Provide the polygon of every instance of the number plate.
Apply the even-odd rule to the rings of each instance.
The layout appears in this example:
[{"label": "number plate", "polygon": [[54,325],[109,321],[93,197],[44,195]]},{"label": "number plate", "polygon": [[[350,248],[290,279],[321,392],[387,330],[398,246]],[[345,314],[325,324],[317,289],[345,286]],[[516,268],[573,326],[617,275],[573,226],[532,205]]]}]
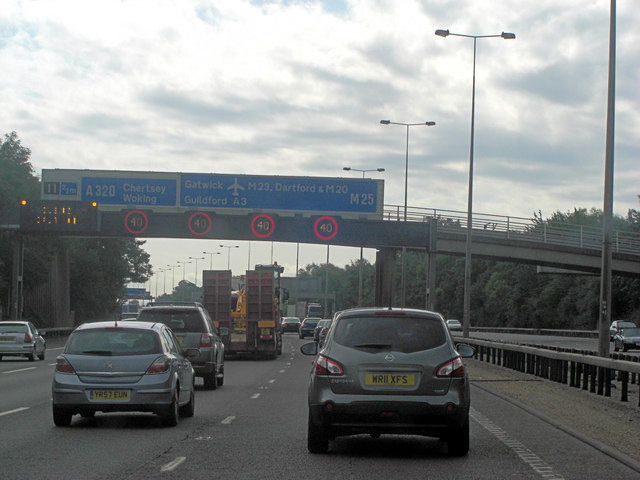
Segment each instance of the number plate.
[{"label": "number plate", "polygon": [[365,385],[370,386],[411,386],[415,385],[415,376],[412,374],[398,374],[377,373],[373,374],[366,374],[365,379]]},{"label": "number plate", "polygon": [[14,337],[0,337],[0,342],[15,342],[16,338]]},{"label": "number plate", "polygon": [[129,401],[129,390],[90,390],[89,395],[90,400],[95,401]]}]

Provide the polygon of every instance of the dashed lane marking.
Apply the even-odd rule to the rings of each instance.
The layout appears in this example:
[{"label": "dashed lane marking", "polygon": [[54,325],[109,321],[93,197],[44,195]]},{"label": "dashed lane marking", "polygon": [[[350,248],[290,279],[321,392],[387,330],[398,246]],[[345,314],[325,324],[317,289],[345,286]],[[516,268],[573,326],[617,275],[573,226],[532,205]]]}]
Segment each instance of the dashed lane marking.
[{"label": "dashed lane marking", "polygon": [[229,416],[222,420],[221,424],[225,424],[226,425],[231,424],[236,417],[234,416]]},{"label": "dashed lane marking", "polygon": [[26,368],[25,368],[13,370],[3,372],[1,373],[5,374],[20,372],[26,371],[38,368],[36,367],[28,367]]},{"label": "dashed lane marking", "polygon": [[550,480],[564,480],[564,477],[554,472],[553,469],[528,448],[520,442],[512,438],[502,429],[471,407],[470,416],[482,426],[515,452],[523,462],[527,464],[543,478]]},{"label": "dashed lane marking", "polygon": [[3,416],[11,414],[20,412],[29,409],[29,407],[21,407],[19,408],[3,412],[0,412],[0,416]]},{"label": "dashed lane marking", "polygon": [[173,461],[166,464],[161,467],[161,472],[166,472],[175,470],[176,468],[186,460],[186,457],[176,457]]},{"label": "dashed lane marking", "polygon": [[252,399],[258,399],[256,398],[260,397],[260,393],[257,393],[251,396]]}]

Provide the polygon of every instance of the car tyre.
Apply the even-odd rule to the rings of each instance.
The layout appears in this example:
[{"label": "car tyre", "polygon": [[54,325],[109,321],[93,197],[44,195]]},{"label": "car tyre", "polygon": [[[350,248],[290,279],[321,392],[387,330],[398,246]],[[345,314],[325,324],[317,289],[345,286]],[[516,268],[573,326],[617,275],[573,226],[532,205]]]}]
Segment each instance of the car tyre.
[{"label": "car tyre", "polygon": [[177,387],[174,393],[172,401],[160,415],[161,417],[162,424],[167,427],[172,427],[178,425],[179,415],[178,399]]},{"label": "car tyre", "polygon": [[618,351],[618,347],[616,342],[614,342],[614,349],[613,347],[614,352],[617,352]]},{"label": "car tyre", "polygon": [[623,342],[621,348],[622,352],[626,352],[628,349],[628,348]]},{"label": "car tyre", "polygon": [[34,361],[37,355],[36,354],[36,348],[34,345],[32,352],[30,352],[27,356],[29,361]]},{"label": "car tyre", "polygon": [[223,386],[224,384],[224,365],[222,366],[217,378],[217,386]]},{"label": "car tyre", "polygon": [[203,377],[204,385],[205,389],[214,390],[216,389],[218,385],[217,372],[217,366],[216,366],[211,373],[207,374]]},{"label": "car tyre", "polygon": [[72,418],[72,414],[66,409],[53,405],[53,420],[55,425],[59,427],[66,427],[70,425]]},{"label": "car tyre", "polygon": [[45,360],[45,357],[46,349],[43,349],[42,353],[37,357],[41,360]]},{"label": "car tyre", "polygon": [[468,415],[463,425],[459,427],[453,427],[449,430],[446,441],[447,443],[449,456],[462,456],[467,455],[469,448],[469,420]]},{"label": "car tyre", "polygon": [[322,425],[317,425],[313,422],[310,411],[309,413],[308,422],[307,443],[308,449],[310,453],[326,453],[328,450],[328,446],[329,436],[326,428]]},{"label": "car tyre", "polygon": [[193,417],[195,412],[195,388],[193,384],[192,385],[190,395],[190,399],[187,404],[179,408],[179,412],[180,416],[185,417]]}]

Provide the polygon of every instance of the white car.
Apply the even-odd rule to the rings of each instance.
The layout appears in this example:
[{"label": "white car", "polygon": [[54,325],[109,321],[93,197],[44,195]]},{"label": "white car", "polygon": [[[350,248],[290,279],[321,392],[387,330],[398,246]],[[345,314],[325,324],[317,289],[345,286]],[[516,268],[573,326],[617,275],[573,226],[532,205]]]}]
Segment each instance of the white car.
[{"label": "white car", "polygon": [[46,343],[43,337],[44,332],[39,333],[37,329],[33,323],[26,321],[2,321],[0,324],[0,360],[5,356],[24,356],[33,362],[37,357],[41,360],[45,360]]},{"label": "white car", "polygon": [[447,327],[448,327],[450,331],[462,331],[462,325],[460,321],[456,319],[448,319],[450,320],[446,320]]}]

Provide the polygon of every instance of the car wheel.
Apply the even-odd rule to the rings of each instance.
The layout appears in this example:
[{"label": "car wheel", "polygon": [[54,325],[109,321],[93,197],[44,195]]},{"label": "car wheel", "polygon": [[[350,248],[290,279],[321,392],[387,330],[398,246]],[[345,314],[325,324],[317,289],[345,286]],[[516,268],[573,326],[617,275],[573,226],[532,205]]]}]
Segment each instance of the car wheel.
[{"label": "car wheel", "polygon": [[626,346],[623,342],[621,348],[622,352],[626,352],[628,349],[627,344]]},{"label": "car wheel", "polygon": [[72,414],[67,410],[63,408],[53,405],[53,420],[55,425],[61,427],[65,427],[70,425],[72,418]]},{"label": "car wheel", "polygon": [[27,356],[29,361],[34,361],[36,357],[36,349],[34,345],[32,352],[30,352]]},{"label": "car wheel", "polygon": [[43,350],[39,356],[38,354],[38,358],[41,360],[45,360],[45,355],[46,349],[43,349]]},{"label": "car wheel", "polygon": [[218,384],[217,379],[217,368],[216,366],[211,373],[207,374],[203,377],[204,385],[205,389],[214,390],[216,389]]},{"label": "car wheel", "polygon": [[618,351],[618,347],[616,342],[614,342],[614,349],[613,347],[614,352],[617,352]]},{"label": "car wheel", "polygon": [[190,395],[190,399],[188,403],[180,408],[179,411],[180,416],[185,417],[193,417],[195,410],[195,388],[193,384],[192,385]]},{"label": "car wheel", "polygon": [[161,419],[163,425],[168,427],[171,426],[175,426],[178,424],[179,416],[179,412],[177,386],[174,393],[172,401],[160,415]]},{"label": "car wheel", "polygon": [[316,425],[313,421],[309,411],[308,422],[307,443],[308,449],[310,453],[326,453],[328,450],[328,445],[329,437],[325,426],[320,425]]},{"label": "car wheel", "polygon": [[467,454],[469,450],[469,420],[468,415],[463,425],[459,427],[454,427],[450,428],[446,439],[449,455],[454,456],[463,456]]}]

